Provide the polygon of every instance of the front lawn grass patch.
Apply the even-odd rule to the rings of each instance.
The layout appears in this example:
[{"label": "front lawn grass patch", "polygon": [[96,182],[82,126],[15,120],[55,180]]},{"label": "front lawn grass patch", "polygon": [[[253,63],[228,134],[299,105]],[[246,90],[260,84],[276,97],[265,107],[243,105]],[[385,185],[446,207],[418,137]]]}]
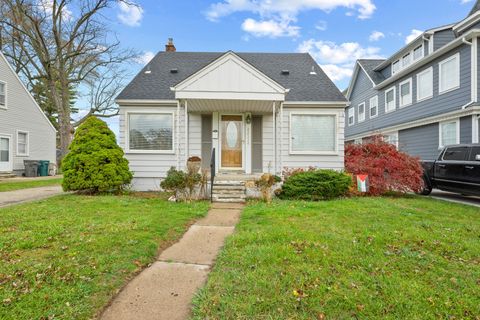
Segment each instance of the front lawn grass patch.
[{"label": "front lawn grass patch", "polygon": [[52,179],[43,179],[35,180],[17,181],[19,180],[11,181],[6,180],[4,181],[0,181],[0,192],[12,191],[16,190],[32,188],[41,187],[51,186],[56,185],[60,185],[62,181],[62,178],[54,178]]},{"label": "front lawn grass patch", "polygon": [[252,202],[245,210],[234,235],[228,239],[205,288],[196,296],[193,319],[478,319],[480,311],[480,212],[477,208],[413,196],[401,198],[357,198],[325,202],[277,201],[270,205]]},{"label": "front lawn grass patch", "polygon": [[162,199],[131,196],[87,196],[65,195],[42,201],[0,209],[0,319],[90,319],[106,305],[110,299],[132,276],[154,260],[160,247],[165,247],[180,237],[192,221],[207,214],[208,202],[199,202],[188,204],[172,203]]}]

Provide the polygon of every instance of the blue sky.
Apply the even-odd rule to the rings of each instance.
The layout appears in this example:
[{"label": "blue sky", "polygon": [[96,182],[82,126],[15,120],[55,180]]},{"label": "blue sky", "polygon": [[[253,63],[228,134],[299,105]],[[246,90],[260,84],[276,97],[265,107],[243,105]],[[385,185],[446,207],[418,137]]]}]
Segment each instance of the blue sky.
[{"label": "blue sky", "polygon": [[[110,15],[112,26],[123,46],[137,49],[142,55],[137,64],[129,66],[133,77],[155,53],[164,49],[167,38],[172,37],[178,51],[218,51],[222,52],[230,50],[244,52],[292,52],[309,51],[341,90],[347,87],[355,60],[359,58],[387,57],[402,47],[410,36],[414,37],[418,32],[462,20],[468,13],[476,1],[470,0],[216,0],[211,1],[203,0],[196,1],[178,0],[135,0],[139,7],[118,6],[111,8]],[[110,119],[112,129],[117,130],[116,119]]]}]

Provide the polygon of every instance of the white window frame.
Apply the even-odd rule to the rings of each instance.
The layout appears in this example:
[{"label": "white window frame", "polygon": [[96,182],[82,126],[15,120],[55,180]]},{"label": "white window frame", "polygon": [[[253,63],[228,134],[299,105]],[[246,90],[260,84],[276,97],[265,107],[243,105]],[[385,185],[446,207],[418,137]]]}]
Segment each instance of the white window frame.
[{"label": "white window frame", "polygon": [[[339,143],[338,134],[339,130],[338,117],[338,113],[326,112],[314,112],[308,111],[304,112],[297,111],[289,113],[289,154],[294,155],[339,155]],[[296,115],[300,115],[323,116],[333,116],[335,120],[335,127],[334,137],[335,141],[334,145],[335,149],[334,151],[294,151],[292,144],[293,139],[292,138],[292,117]]]},{"label": "white window frame", "polygon": [[[457,53],[440,62],[439,63],[439,84],[438,82],[439,90],[439,95],[450,92],[459,88],[460,88],[460,53]],[[442,74],[442,68],[444,64],[449,62],[454,59],[456,59],[457,74],[455,78],[456,78],[456,84],[454,87],[446,89],[442,87],[442,78],[441,80]]]},{"label": "white window frame", "polygon": [[[396,74],[398,72],[402,69],[401,64],[402,66],[402,62],[400,58],[399,60],[397,60],[393,62],[391,67],[392,71],[392,75]],[[399,69],[395,70],[395,66],[398,62],[398,68]]]},{"label": "white window frame", "polygon": [[[29,131],[21,130],[16,130],[16,156],[24,157],[28,157],[29,156],[30,146],[30,133]],[[19,134],[26,134],[26,153],[20,153],[19,150]]]},{"label": "white window frame", "polygon": [[[137,111],[126,111],[125,114],[125,147],[126,153],[135,154],[175,154],[176,138],[175,113],[172,111],[170,112],[166,111],[142,110]],[[172,150],[136,150],[138,149],[130,150],[130,120],[129,116],[132,114],[152,114],[159,115],[157,114],[172,115]]]},{"label": "white window frame", "polygon": [[[385,113],[387,113],[394,112],[396,109],[396,86],[394,86],[385,91],[384,96],[385,94]],[[387,104],[387,93],[391,92],[393,89],[393,109],[389,110],[388,111]]]},{"label": "white window frame", "polygon": [[[413,101],[413,94],[412,89],[413,91],[412,82],[412,78],[410,78],[404,81],[399,84],[399,107],[401,108],[406,107],[412,105]],[[409,83],[409,87],[410,91],[409,96],[410,94],[410,101],[407,103],[403,103],[402,98],[402,94],[401,87],[405,84],[406,84]]]},{"label": "white window frame", "polygon": [[[401,60],[402,60],[402,68],[406,68],[410,65],[412,64],[413,58],[413,51],[411,52],[409,52],[404,55],[403,56]],[[408,58],[408,62],[406,62],[407,60],[407,56]]]},{"label": "white window frame", "polygon": [[[376,118],[378,116],[379,110],[378,99],[378,95],[371,98],[370,97],[369,104],[369,116],[372,120],[372,118]],[[372,101],[375,101],[376,108],[376,112],[375,115],[372,116],[371,112],[372,106],[373,105]]]},{"label": "white window frame", "polygon": [[445,147],[442,143],[442,124],[450,123],[455,122],[456,126],[456,144],[460,144],[460,122],[459,118],[455,119],[439,122],[439,149],[443,149]]},{"label": "white window frame", "polygon": [[[424,51],[424,45],[423,43],[420,45],[415,47],[412,51],[412,61],[415,62],[419,60],[424,57],[425,52]],[[421,54],[420,58],[415,59],[415,54],[414,54],[416,49],[419,49],[417,48],[421,48]]]},{"label": "white window frame", "polygon": [[[416,78],[417,82],[417,90],[416,95],[417,103],[423,101],[433,98],[433,74],[433,67],[430,67],[421,72],[417,74]],[[420,80],[419,80],[421,75],[422,76],[427,73],[430,73],[431,75],[431,93],[429,96],[423,97],[422,98],[419,96],[420,92],[419,88]]]},{"label": "white window frame", "polygon": [[4,106],[0,105],[0,109],[4,109],[7,110],[8,108],[8,87],[7,82],[3,81],[0,81],[0,83],[4,85],[5,91],[5,104]]},{"label": "white window frame", "polygon": [[[357,110],[358,116],[357,114],[358,119],[358,123],[364,122],[366,119],[366,104],[364,101],[357,106],[358,109]],[[363,104],[363,117],[361,117],[360,108]]]},{"label": "white window frame", "polygon": [[[353,126],[355,123],[355,112],[354,107],[350,107],[348,110],[347,115],[347,120],[348,126]],[[354,119],[353,120],[352,123],[350,123],[350,118]]]},{"label": "white window frame", "polygon": [[[391,144],[396,146],[397,150],[399,146],[399,135],[398,131],[394,131],[392,132],[387,132],[382,134],[384,141]],[[385,136],[394,136],[395,138],[395,143],[391,143],[390,141],[385,141]]]},{"label": "white window frame", "polygon": [[354,144],[358,145],[362,145],[363,143],[363,138],[358,138],[354,140]]}]

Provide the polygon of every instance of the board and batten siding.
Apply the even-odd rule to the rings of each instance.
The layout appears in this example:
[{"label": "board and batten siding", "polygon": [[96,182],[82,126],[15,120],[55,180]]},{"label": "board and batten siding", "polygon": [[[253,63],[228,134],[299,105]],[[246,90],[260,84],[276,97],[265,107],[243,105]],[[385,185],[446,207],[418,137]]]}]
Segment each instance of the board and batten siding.
[{"label": "board and batten siding", "polygon": [[[52,163],[56,163],[56,132],[50,123],[17,76],[9,66],[1,53],[0,56],[0,81],[6,82],[7,106],[7,110],[0,108],[0,134],[10,136],[13,165],[13,171],[19,174],[24,172],[24,160],[47,160]],[[28,156],[21,156],[17,154],[17,130],[28,132],[29,142],[29,152]]]},{"label": "board and batten siding", "polygon": [[[442,114],[453,111],[460,110],[462,106],[470,102],[471,98],[471,48],[466,44],[452,50],[424,66],[410,73],[396,81],[395,83],[386,87],[381,90],[375,90],[371,82],[362,70],[360,70],[350,98],[351,104],[350,108],[355,108],[355,124],[351,126],[346,125],[345,131],[347,140],[351,140],[355,136],[372,131],[381,131],[386,128],[393,126]],[[439,95],[439,68],[438,63],[458,53],[460,54],[460,88]],[[429,99],[417,102],[417,74],[431,67],[433,68],[433,97]],[[412,104],[408,106],[399,108],[399,84],[404,81],[411,78],[412,80]],[[393,87],[394,85],[396,89],[396,110],[385,114],[385,91]],[[369,98],[378,95],[378,116],[372,119],[369,115]],[[358,104],[365,102],[367,111],[364,123],[358,123]]]},{"label": "board and batten siding", "polygon": [[[316,167],[322,169],[344,170],[344,123],[345,125],[344,109],[325,106],[284,106],[283,114],[281,136],[279,131],[280,142],[279,147],[281,154],[281,161],[282,171],[286,168],[303,168]],[[337,129],[336,136],[338,149],[335,155],[328,155],[314,154],[310,155],[306,154],[290,154],[290,113],[299,113],[316,114],[332,114],[337,116]]]}]

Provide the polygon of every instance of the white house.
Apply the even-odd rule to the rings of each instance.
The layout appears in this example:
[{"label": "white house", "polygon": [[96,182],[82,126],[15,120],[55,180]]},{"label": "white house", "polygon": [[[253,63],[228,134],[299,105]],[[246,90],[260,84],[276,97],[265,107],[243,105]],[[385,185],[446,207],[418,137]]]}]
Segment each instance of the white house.
[{"label": "white house", "polygon": [[52,163],[56,163],[56,130],[40,108],[8,62],[3,54],[0,51],[0,175],[4,175],[14,173],[20,176],[24,171],[24,160],[48,160]]},{"label": "white house", "polygon": [[156,190],[170,167],[184,169],[188,158],[192,156],[200,157],[204,168],[210,168],[211,154],[215,155],[215,173],[234,173],[238,176],[265,173],[281,174],[285,168],[314,167],[340,170],[344,169],[344,111],[347,100],[308,53],[248,53],[176,52],[173,43],[169,42],[166,52],[159,52],[128,85],[116,99],[120,107],[120,141],[134,175],[133,188],[139,190]]}]

